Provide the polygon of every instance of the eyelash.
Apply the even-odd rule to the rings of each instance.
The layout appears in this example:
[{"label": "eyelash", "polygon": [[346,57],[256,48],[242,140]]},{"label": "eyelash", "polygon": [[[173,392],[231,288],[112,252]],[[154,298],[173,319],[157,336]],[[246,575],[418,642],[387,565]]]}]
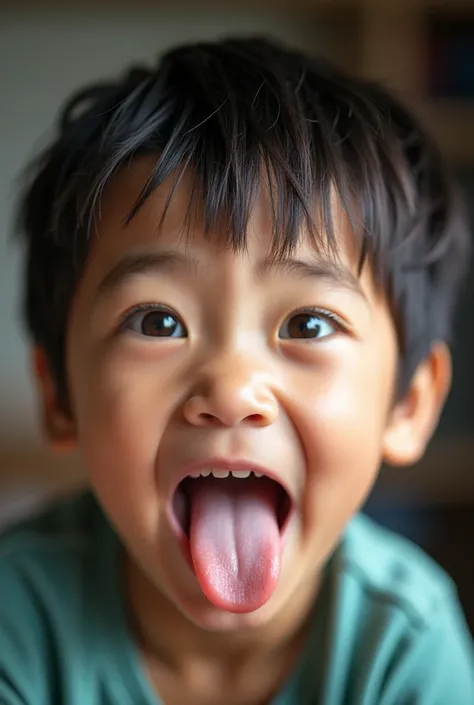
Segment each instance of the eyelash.
[{"label": "eyelash", "polygon": [[300,314],[311,314],[328,320],[340,331],[348,332],[350,329],[349,325],[339,316],[333,312],[323,308],[317,307],[303,307],[296,310],[287,316],[285,320],[291,316],[294,316]]},{"label": "eyelash", "polygon": [[[286,317],[293,316],[300,314],[311,314],[322,317],[328,320],[341,332],[349,332],[349,325],[339,316],[333,312],[319,307],[303,307],[294,311]],[[181,321],[180,317],[171,307],[153,303],[146,303],[135,306],[124,313],[119,322],[119,330],[123,330],[136,314],[154,311],[163,311],[168,312],[175,316]]]},{"label": "eyelash", "polygon": [[128,310],[122,315],[118,326],[119,330],[123,330],[136,314],[143,313],[154,311],[163,311],[171,314],[181,321],[180,317],[171,307],[154,303],[146,303],[142,304],[139,304]]}]

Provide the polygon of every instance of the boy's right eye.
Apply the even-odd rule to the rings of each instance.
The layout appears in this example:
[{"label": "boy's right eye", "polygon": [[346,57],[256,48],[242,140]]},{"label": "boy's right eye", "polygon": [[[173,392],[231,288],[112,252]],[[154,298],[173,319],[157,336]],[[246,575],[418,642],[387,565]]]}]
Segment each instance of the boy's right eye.
[{"label": "boy's right eye", "polygon": [[124,324],[124,328],[130,330],[142,336],[160,338],[183,338],[187,337],[187,332],[185,327],[176,314],[169,309],[151,305],[138,307],[127,316]]}]

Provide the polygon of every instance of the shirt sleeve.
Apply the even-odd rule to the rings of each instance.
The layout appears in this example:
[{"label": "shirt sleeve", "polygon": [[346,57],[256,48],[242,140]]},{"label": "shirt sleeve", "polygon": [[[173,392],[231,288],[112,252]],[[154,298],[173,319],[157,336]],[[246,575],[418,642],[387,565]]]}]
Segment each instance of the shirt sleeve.
[{"label": "shirt sleeve", "polygon": [[422,629],[410,640],[410,644],[394,669],[392,675],[388,680],[383,700],[383,705],[446,705],[450,703],[458,705],[474,705],[474,654],[473,641],[456,597],[452,597],[441,605],[434,615],[432,623]]}]

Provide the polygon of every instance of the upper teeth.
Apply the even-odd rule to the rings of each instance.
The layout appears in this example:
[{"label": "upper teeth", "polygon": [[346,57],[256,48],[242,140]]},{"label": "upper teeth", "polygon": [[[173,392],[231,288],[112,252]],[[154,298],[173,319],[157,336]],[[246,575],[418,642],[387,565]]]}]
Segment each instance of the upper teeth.
[{"label": "upper teeth", "polygon": [[211,475],[216,478],[226,478],[230,475],[236,478],[248,478],[251,474],[257,477],[261,477],[263,473],[254,472],[247,470],[221,470],[210,468],[208,468],[191,474],[191,477],[196,478],[203,477],[207,477]]}]

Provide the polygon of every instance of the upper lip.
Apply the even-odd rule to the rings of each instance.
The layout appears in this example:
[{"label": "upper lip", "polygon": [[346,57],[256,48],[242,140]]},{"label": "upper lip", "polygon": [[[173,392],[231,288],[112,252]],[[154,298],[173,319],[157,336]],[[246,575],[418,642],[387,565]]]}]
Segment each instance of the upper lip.
[{"label": "upper lip", "polygon": [[215,457],[211,457],[201,461],[192,463],[183,467],[174,475],[171,487],[170,497],[172,498],[179,484],[187,477],[202,470],[212,468],[218,470],[252,471],[264,475],[278,483],[285,491],[292,500],[294,499],[293,495],[286,483],[278,473],[260,464],[253,461]]}]

